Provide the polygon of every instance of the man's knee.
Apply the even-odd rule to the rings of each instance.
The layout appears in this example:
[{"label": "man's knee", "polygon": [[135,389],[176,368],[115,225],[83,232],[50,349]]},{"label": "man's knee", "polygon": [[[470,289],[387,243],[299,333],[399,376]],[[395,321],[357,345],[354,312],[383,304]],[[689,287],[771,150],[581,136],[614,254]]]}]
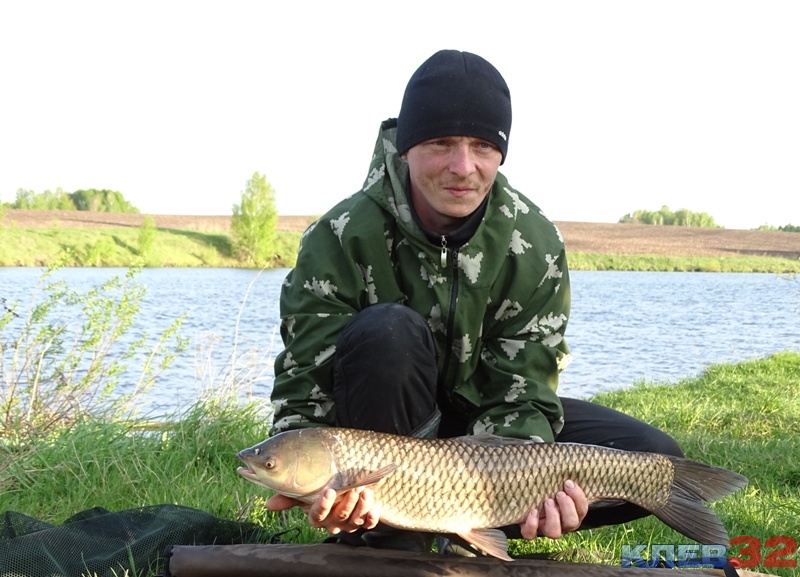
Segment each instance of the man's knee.
[{"label": "man's knee", "polygon": [[605,406],[582,400],[560,397],[565,415],[565,425],[558,437],[557,441],[592,444],[630,451],[653,452],[682,457],[683,452],[678,443],[667,433],[643,421]]},{"label": "man's knee", "polygon": [[684,452],[676,440],[668,434],[654,427],[650,433],[644,441],[644,446],[643,450],[647,452],[659,453],[672,456],[680,457],[684,457]]},{"label": "man's knee", "polygon": [[424,318],[410,308],[398,304],[389,303],[374,305],[363,310],[345,327],[338,340],[334,364],[334,397],[337,407],[337,424],[344,426],[407,434],[426,420],[436,410],[437,380],[436,349],[432,334]]},{"label": "man's knee", "polygon": [[387,339],[397,345],[401,345],[405,343],[420,345],[420,334],[424,334],[429,331],[426,321],[420,314],[406,306],[395,303],[379,303],[366,308],[359,312],[342,331],[339,341],[347,346],[353,346],[366,339],[372,338],[376,335],[381,339]]},{"label": "man's knee", "polygon": [[362,310],[345,327],[339,337],[337,344],[337,356],[344,357],[356,351],[359,356],[363,354],[375,360],[382,359],[386,362],[399,363],[416,360],[424,356],[435,358],[436,350],[432,334],[425,319],[418,313],[408,307],[394,303],[380,303]]}]

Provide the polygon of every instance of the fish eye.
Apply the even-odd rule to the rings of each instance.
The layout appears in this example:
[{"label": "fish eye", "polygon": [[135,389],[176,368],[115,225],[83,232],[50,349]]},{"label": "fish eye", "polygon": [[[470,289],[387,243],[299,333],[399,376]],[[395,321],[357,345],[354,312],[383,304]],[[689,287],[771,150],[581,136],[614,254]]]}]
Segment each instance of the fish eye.
[{"label": "fish eye", "polygon": [[274,468],[275,466],[275,461],[273,460],[267,460],[264,464],[265,468],[268,470],[270,470]]}]

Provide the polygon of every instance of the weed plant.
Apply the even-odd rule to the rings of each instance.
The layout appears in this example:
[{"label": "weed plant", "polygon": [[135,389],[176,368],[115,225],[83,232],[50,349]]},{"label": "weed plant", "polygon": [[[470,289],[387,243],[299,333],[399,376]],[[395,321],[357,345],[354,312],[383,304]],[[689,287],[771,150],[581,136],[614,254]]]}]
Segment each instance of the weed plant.
[{"label": "weed plant", "polygon": [[[146,288],[135,281],[137,269],[130,269],[124,277],[117,276],[85,292],[73,290],[65,282],[52,279],[53,268],[43,274],[27,306],[17,303],[5,303],[0,318],[0,436],[6,444],[17,445],[33,442],[89,417],[106,416],[111,419],[131,416],[137,398],[149,389],[158,377],[186,347],[187,343],[178,333],[183,317],[178,317],[153,343],[146,331],[130,336]],[[129,371],[135,361],[139,363],[138,373]],[[124,383],[119,382],[123,374],[128,380]]]}]

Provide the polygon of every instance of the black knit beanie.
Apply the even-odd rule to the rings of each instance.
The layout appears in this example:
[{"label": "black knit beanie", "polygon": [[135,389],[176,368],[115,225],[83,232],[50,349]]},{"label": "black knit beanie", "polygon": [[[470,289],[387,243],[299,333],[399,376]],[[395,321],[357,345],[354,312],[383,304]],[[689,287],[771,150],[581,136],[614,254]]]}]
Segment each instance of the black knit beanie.
[{"label": "black knit beanie", "polygon": [[397,123],[397,146],[399,154],[403,154],[415,145],[433,138],[449,136],[467,136],[483,139],[496,145],[502,153],[502,163],[506,158],[512,118],[509,88],[497,69],[486,60],[474,54],[453,50],[443,50],[436,53],[423,63],[411,77],[405,91]]}]

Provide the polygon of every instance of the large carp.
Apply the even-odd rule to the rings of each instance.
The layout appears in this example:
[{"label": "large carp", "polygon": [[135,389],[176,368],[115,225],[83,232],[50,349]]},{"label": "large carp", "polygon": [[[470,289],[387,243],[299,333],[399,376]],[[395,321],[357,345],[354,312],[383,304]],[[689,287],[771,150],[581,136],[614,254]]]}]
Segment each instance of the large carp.
[{"label": "large carp", "polygon": [[245,466],[237,469],[245,479],[284,495],[309,503],[330,487],[339,493],[358,486],[373,485],[375,499],[380,505],[381,521],[396,528],[458,535],[484,553],[508,560],[506,536],[497,528],[522,522],[528,512],[561,490],[565,481],[570,478],[583,489],[590,503],[606,500],[623,500],[645,508],[677,532],[705,544],[728,544],[728,535],[716,514],[702,503],[717,500],[743,487],[748,479],[736,473],[696,461],[653,453],[630,452],[584,444],[535,442],[484,435],[429,440],[345,428],[310,428],[281,433],[237,454]]}]

